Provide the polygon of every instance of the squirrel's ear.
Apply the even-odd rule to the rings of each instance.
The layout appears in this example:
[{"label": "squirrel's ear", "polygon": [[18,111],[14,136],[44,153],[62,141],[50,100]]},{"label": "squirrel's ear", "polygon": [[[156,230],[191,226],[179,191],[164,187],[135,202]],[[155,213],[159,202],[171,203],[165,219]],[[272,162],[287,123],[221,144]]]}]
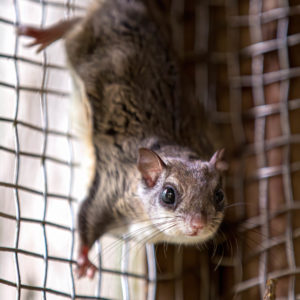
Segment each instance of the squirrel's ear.
[{"label": "squirrel's ear", "polygon": [[209,163],[214,166],[214,168],[221,172],[226,171],[228,168],[228,164],[224,159],[225,148],[220,150],[216,151],[210,160],[210,162]]},{"label": "squirrel's ear", "polygon": [[160,157],[156,153],[149,149],[145,148],[140,148],[139,151],[139,155],[137,165],[140,172],[145,182],[148,187],[153,187],[156,183],[157,180],[159,176],[162,172],[166,165],[165,164]]}]

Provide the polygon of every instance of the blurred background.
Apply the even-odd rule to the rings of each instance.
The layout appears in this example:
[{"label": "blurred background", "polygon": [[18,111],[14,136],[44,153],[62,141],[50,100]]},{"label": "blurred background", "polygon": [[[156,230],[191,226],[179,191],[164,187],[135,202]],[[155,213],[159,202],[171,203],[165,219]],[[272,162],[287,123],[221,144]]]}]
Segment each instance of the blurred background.
[{"label": "blurred background", "polygon": [[72,132],[69,115],[71,84],[66,68],[62,41],[57,42],[40,54],[24,46],[29,40],[15,36],[15,27],[19,24],[46,26],[65,18],[83,14],[90,1],[42,0],[2,0],[0,6],[0,204],[0,299],[99,299],[103,298],[115,299],[264,299],[267,279],[276,279],[276,299],[300,299],[300,42],[300,1],[268,0],[156,0],[147,2],[157,20],[167,21],[174,48],[180,63],[183,101],[199,108],[193,116],[196,121],[207,119],[211,122],[209,130],[216,147],[225,146],[230,167],[226,181],[229,205],[224,224],[214,243],[202,249],[193,247],[155,246],[140,247],[107,237],[95,246],[93,258],[101,270],[93,281],[76,279],[73,272],[77,252],[76,217],[78,202],[85,193],[85,172],[81,145]]}]

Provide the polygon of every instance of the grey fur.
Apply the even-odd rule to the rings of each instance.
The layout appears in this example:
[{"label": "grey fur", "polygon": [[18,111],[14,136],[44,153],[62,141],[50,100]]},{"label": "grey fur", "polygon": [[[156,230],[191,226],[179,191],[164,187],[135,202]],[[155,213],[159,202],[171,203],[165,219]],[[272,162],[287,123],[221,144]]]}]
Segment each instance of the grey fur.
[{"label": "grey fur", "polygon": [[[196,243],[212,236],[216,231],[223,217],[223,211],[218,211],[213,201],[215,189],[221,185],[221,174],[214,165],[204,162],[204,157],[198,155],[204,152],[199,146],[195,151],[189,148],[184,137],[178,134],[177,85],[177,69],[170,48],[141,1],[113,0],[105,0],[96,5],[66,36],[66,51],[71,67],[83,83],[86,96],[91,106],[93,125],[92,143],[97,152],[94,180],[87,198],[81,207],[79,218],[79,227],[81,242],[89,247],[104,233],[116,227],[126,227],[131,223],[148,220],[149,224],[153,224],[154,232],[165,231],[157,240],[168,240],[172,242]],[[136,166],[138,151],[141,147],[152,149],[160,156],[167,166],[162,172],[153,188],[147,188]],[[186,228],[190,218],[197,213],[205,213],[211,220],[207,227],[209,233],[201,238],[185,238]],[[167,181],[177,189],[180,200],[175,209],[165,208],[160,201],[160,194]],[[166,214],[178,222],[175,231],[165,230],[155,220]],[[170,239],[166,237],[169,233]]]}]

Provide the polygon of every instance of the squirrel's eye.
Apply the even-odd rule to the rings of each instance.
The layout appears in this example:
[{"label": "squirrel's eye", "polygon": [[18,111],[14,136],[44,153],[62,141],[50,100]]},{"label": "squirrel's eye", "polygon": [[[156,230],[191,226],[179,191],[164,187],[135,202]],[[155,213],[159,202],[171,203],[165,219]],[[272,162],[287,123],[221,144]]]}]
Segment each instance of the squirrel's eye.
[{"label": "squirrel's eye", "polygon": [[223,209],[224,207],[224,200],[225,196],[223,190],[221,189],[217,189],[214,194],[214,201],[218,208],[219,209]]},{"label": "squirrel's eye", "polygon": [[161,195],[161,197],[162,201],[166,204],[171,205],[175,203],[175,197],[176,197],[174,189],[172,187],[168,187],[164,189]]}]

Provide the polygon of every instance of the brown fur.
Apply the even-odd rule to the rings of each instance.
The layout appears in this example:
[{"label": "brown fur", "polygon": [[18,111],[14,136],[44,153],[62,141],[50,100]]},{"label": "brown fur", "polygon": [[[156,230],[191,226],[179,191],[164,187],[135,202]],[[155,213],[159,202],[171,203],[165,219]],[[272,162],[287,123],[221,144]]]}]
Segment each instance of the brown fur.
[{"label": "brown fur", "polygon": [[[96,268],[88,259],[88,252],[94,241],[108,231],[123,235],[127,239],[133,238],[142,242],[202,243],[211,238],[216,232],[224,216],[225,199],[222,189],[222,173],[228,166],[223,160],[224,150],[218,151],[207,161],[210,147],[204,130],[195,125],[193,109],[185,103],[179,103],[176,65],[164,31],[163,35],[149,13],[142,0],[97,0],[84,18],[78,18],[57,23],[48,28],[36,28],[29,26],[19,26],[18,34],[32,37],[36,40],[31,45],[38,45],[40,51],[61,37],[65,37],[66,49],[70,71],[74,81],[75,127],[87,149],[82,159],[89,170],[86,177],[90,184],[88,194],[81,206],[78,218],[80,241],[78,264],[78,276],[94,276]],[[177,107],[183,107],[190,114],[184,117]]]},{"label": "brown fur", "polygon": [[[83,82],[85,97],[89,101],[92,113],[92,127],[89,141],[95,151],[95,170],[92,174],[93,180],[88,197],[82,205],[79,215],[79,229],[82,243],[90,247],[96,239],[106,232],[121,225],[126,226],[131,222],[144,221],[155,222],[158,216],[166,214],[178,219],[179,224],[175,233],[169,232],[177,237],[170,241],[183,242],[189,217],[197,212],[206,214],[212,217],[218,216],[218,222],[212,222],[208,227],[210,236],[214,234],[223,217],[223,212],[217,211],[212,200],[215,190],[220,183],[220,173],[213,164],[205,163],[199,155],[201,148],[194,151],[184,145],[184,138],[177,135],[178,119],[176,92],[177,84],[177,70],[169,46],[152,20],[141,1],[110,0],[100,2],[66,35],[66,49],[69,62],[76,75]],[[146,188],[136,164],[140,147],[153,148],[166,164],[167,168],[158,175],[154,188]],[[163,208],[160,202],[160,194],[166,180],[174,185],[180,195],[180,202],[174,211]],[[196,242],[202,239],[191,238],[191,242]]]}]

